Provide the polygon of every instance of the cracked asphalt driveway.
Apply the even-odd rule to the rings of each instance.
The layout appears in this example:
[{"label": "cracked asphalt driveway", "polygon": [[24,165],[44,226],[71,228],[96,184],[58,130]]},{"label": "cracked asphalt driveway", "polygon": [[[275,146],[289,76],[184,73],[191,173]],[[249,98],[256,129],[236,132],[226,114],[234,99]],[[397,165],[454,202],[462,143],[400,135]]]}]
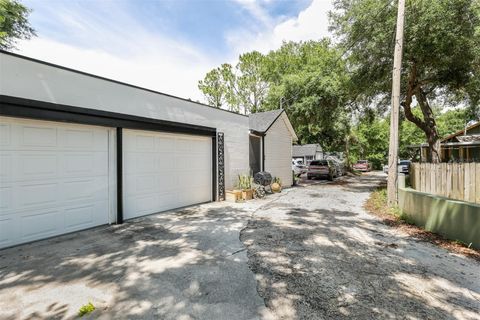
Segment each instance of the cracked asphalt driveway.
[{"label": "cracked asphalt driveway", "polygon": [[366,213],[362,207],[370,192],[385,176],[379,173],[372,173],[357,177],[351,177],[326,185],[310,185],[306,187],[291,189],[277,199],[258,208],[241,235],[241,239],[247,247],[250,268],[256,273],[258,293],[263,297],[268,308],[276,319],[480,319],[480,266],[477,261],[450,253],[429,243],[421,242],[383,224],[377,218]]}]

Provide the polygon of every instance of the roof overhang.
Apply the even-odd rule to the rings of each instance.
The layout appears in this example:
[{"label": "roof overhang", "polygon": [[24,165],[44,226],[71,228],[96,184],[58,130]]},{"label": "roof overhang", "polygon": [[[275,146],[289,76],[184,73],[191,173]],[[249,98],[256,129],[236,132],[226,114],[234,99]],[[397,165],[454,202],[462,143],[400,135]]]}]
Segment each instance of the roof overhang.
[{"label": "roof overhang", "polygon": [[480,126],[480,121],[477,122],[455,133],[449,135],[442,139],[441,142],[444,142],[460,135],[463,135],[470,130],[475,128],[479,126]]}]

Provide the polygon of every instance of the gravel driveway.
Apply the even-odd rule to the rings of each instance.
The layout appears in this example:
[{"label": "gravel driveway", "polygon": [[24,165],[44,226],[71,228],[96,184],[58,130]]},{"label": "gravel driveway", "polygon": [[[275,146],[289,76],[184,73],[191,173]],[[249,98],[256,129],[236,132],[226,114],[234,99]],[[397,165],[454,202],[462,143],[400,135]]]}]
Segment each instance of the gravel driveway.
[{"label": "gravel driveway", "polygon": [[359,177],[345,178],[333,184],[313,184],[300,188],[293,188],[257,209],[241,235],[241,239],[248,248],[249,266],[256,273],[258,293],[263,297],[268,308],[277,319],[379,319],[480,319],[480,264],[471,259],[455,255],[433,245],[410,238],[406,235],[381,223],[377,218],[366,213],[362,207],[370,192],[385,176],[377,172]]}]

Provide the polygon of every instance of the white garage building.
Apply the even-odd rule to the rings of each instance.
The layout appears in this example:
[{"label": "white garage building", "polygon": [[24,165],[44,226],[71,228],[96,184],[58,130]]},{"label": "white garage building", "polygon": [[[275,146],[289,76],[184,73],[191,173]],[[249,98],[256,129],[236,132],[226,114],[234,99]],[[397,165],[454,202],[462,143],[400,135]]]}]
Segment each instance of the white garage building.
[{"label": "white garage building", "polygon": [[[238,174],[251,171],[248,157],[250,129],[248,117],[187,100],[10,53],[0,51],[0,248],[19,244],[109,223],[120,223],[124,220],[189,205],[223,199],[225,190],[233,187]],[[287,158],[291,159],[291,145],[281,144]],[[269,142],[262,143],[266,156],[270,151]],[[270,164],[267,160],[263,168],[268,169]],[[272,169],[279,166],[271,162]]]}]

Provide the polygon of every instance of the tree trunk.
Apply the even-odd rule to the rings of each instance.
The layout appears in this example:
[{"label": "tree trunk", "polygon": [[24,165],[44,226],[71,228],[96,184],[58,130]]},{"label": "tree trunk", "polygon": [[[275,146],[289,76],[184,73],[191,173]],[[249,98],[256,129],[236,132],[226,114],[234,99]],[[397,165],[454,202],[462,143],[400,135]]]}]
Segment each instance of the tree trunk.
[{"label": "tree trunk", "polygon": [[[421,86],[422,82],[418,81],[416,63],[413,62],[408,82],[405,100],[401,105],[403,106],[406,118],[413,123],[424,132],[429,148],[428,162],[437,163],[441,162],[440,153],[440,140],[433,112],[426,97],[426,95]],[[423,115],[423,119],[422,119],[412,113],[411,106],[413,96],[415,96]]]},{"label": "tree trunk", "polygon": [[440,139],[437,128],[436,123],[433,112],[429,104],[425,94],[420,86],[418,87],[415,94],[423,115],[424,119],[424,123],[426,127],[425,133],[429,147],[429,162],[435,163],[439,163],[441,161],[440,156]]}]

